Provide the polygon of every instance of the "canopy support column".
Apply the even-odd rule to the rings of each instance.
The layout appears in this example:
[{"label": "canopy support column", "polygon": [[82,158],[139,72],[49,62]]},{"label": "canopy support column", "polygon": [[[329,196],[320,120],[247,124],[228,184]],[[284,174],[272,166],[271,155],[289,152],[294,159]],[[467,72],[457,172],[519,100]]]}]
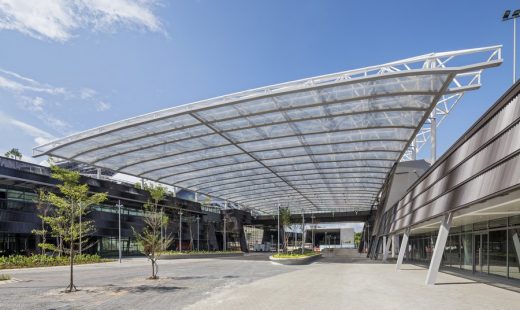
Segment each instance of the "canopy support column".
[{"label": "canopy support column", "polygon": [[408,228],[407,228],[404,233],[403,236],[401,243],[400,249],[398,255],[398,257],[396,265],[396,270],[400,270],[408,244],[408,241],[410,233],[410,229]]},{"label": "canopy support column", "polygon": [[453,216],[452,212],[444,216],[443,220],[439,229],[438,236],[435,245],[427,276],[425,283],[427,285],[434,285],[436,281],[437,276],[440,265],[448,236],[452,221]]}]

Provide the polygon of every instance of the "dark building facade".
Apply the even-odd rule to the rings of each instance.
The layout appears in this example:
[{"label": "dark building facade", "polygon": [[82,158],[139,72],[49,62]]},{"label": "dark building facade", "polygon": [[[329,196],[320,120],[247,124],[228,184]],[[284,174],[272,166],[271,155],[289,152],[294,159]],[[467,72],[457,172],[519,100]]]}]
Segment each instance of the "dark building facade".
[{"label": "dark building facade", "polygon": [[[468,271],[480,275],[495,275],[520,280],[520,82],[517,82],[440,158],[408,188],[400,199],[389,202],[386,208],[380,208],[371,223],[372,230],[366,231],[371,239],[369,254],[372,258],[385,257],[392,245],[394,253],[399,250],[399,256],[412,262],[430,265],[430,275],[441,267]],[[383,202],[390,201],[383,196]]]},{"label": "dark building facade", "polygon": [[[49,168],[0,156],[0,255],[19,254],[29,254],[38,252],[38,237],[31,231],[41,228],[41,223],[35,203],[37,199],[37,189],[56,190],[57,181],[51,178]],[[250,213],[240,210],[222,210],[218,208],[201,207],[200,203],[176,197],[170,192],[160,204],[170,221],[164,231],[173,237],[174,241],[169,249],[174,250],[181,248],[185,250],[189,249],[212,250],[232,249],[237,250],[247,250],[242,226],[251,222]],[[108,199],[100,205],[93,206],[87,217],[94,221],[95,231],[89,238],[93,245],[84,252],[97,253],[104,256],[116,255],[118,251],[119,221],[119,208],[116,204],[121,203],[121,238],[123,255],[139,255],[139,247],[135,240],[133,229],[140,231],[143,227],[143,206],[148,200],[148,193],[130,184],[82,176],[80,182],[88,184],[91,192],[108,192]],[[182,226],[179,231],[180,221]]]}]

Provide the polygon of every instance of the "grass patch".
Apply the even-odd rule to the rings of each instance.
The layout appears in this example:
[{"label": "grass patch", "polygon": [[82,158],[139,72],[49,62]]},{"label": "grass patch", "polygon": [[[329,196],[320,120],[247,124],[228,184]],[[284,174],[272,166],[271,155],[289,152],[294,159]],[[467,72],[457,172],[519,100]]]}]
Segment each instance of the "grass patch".
[{"label": "grass patch", "polygon": [[240,254],[244,252],[238,251],[165,251],[160,253],[162,255],[204,255],[223,254]]},{"label": "grass patch", "polygon": [[[25,268],[38,267],[61,266],[70,264],[70,259],[68,256],[64,256],[58,257],[59,256],[36,255],[29,256],[19,255],[12,255],[7,257],[0,257],[0,269]],[[97,255],[89,255],[83,254],[81,255],[76,255],[74,261],[75,264],[85,264],[107,262],[114,260],[104,259]]]},{"label": "grass patch", "polygon": [[11,278],[11,276],[6,274],[0,274],[0,281],[4,281],[12,279]]},{"label": "grass patch", "polygon": [[305,251],[302,255],[301,251],[293,251],[295,252],[281,253],[277,253],[272,256],[275,258],[303,258],[313,256],[321,254],[320,253],[312,251]]}]

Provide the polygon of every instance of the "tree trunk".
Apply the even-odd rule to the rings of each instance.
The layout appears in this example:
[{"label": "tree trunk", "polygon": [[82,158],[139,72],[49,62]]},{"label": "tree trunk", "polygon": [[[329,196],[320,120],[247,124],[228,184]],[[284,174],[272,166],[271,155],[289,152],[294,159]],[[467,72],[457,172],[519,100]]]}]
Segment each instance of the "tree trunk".
[{"label": "tree trunk", "polygon": [[[42,228],[41,243],[44,244],[46,243],[45,229],[45,225],[43,219],[42,220]],[[41,254],[43,255],[45,254],[45,250],[44,247],[41,247]]]},{"label": "tree trunk", "polygon": [[70,277],[69,292],[72,292],[74,287],[74,291],[75,289],[75,287],[73,283],[73,266],[74,256],[73,243],[71,243],[71,247],[70,262]]},{"label": "tree trunk", "polygon": [[192,224],[192,220],[190,217],[189,223],[190,239],[190,250],[193,250],[193,239],[192,226],[193,222]]},{"label": "tree trunk", "polygon": [[81,228],[82,222],[82,216],[81,211],[82,213],[81,207],[80,205],[79,224],[79,253],[81,256],[82,252],[82,226]]},{"label": "tree trunk", "polygon": [[155,279],[155,263],[153,259],[151,259],[152,265],[152,274],[151,278],[154,279]]}]

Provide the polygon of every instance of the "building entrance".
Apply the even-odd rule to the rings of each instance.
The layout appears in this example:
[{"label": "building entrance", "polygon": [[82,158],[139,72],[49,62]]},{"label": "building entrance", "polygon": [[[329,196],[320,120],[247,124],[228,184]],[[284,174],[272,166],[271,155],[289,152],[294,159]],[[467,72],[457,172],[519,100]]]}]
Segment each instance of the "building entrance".
[{"label": "building entrance", "polygon": [[473,272],[488,273],[488,236],[487,232],[485,233],[480,233],[474,234],[474,245],[473,250],[474,248],[474,253],[473,258],[474,256]]}]

